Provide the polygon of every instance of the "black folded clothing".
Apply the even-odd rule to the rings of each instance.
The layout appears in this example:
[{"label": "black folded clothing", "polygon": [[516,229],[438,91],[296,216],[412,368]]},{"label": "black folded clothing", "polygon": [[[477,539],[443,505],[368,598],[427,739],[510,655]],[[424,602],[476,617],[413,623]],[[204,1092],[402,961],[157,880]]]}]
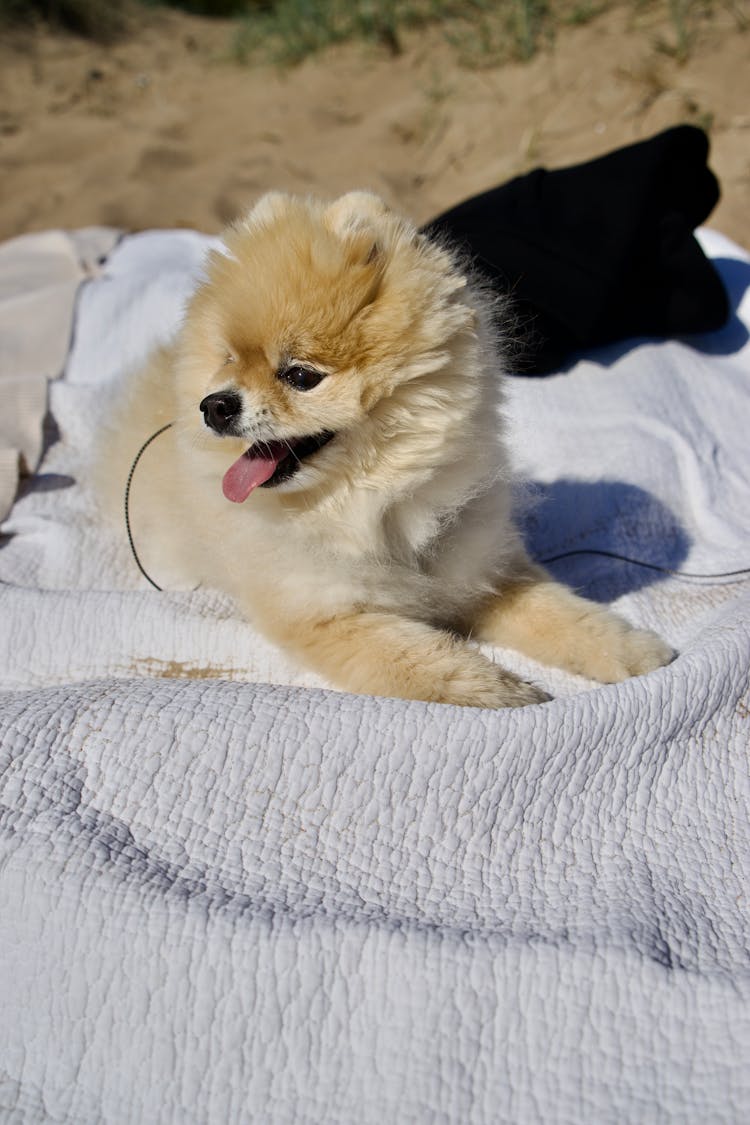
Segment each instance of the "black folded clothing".
[{"label": "black folded clothing", "polygon": [[635,336],[674,336],[712,331],[726,324],[730,307],[721,279],[693,236],[694,229],[708,217],[719,198],[719,184],[707,165],[709,141],[702,130],[685,124],[582,165],[554,171],[539,169],[466,201],[433,220],[426,229],[467,248],[479,268],[497,287],[511,294],[525,336],[519,374],[546,374],[558,369],[577,351]]}]

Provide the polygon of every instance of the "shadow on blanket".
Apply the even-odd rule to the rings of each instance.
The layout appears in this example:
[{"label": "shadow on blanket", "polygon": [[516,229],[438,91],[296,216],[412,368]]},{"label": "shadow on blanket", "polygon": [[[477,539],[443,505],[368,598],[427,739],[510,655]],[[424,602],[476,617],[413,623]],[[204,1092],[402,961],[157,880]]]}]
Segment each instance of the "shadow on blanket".
[{"label": "shadow on blanket", "polygon": [[[614,552],[662,567],[678,569],[687,556],[691,541],[672,511],[657,498],[642,488],[622,481],[606,480],[594,482],[563,479],[549,484],[534,482],[531,487],[531,504],[522,517],[524,537],[532,557],[539,561],[570,551],[590,549]],[[663,580],[664,574],[618,560],[583,554],[550,564],[550,569],[563,580],[594,600],[608,601]]]},{"label": "shadow on blanket", "polygon": [[729,297],[731,312],[730,318],[725,327],[717,331],[687,338],[687,342],[702,353],[712,355],[730,355],[739,351],[750,340],[750,334],[747,327],[740,319],[737,314],[741,302],[750,286],[750,264],[740,260],[731,258],[715,258],[712,263],[721,277]]},{"label": "shadow on blanket", "polygon": [[52,472],[44,473],[39,472],[21,482],[18,492],[17,500],[33,492],[50,492],[63,490],[76,485],[76,481],[72,476]]}]

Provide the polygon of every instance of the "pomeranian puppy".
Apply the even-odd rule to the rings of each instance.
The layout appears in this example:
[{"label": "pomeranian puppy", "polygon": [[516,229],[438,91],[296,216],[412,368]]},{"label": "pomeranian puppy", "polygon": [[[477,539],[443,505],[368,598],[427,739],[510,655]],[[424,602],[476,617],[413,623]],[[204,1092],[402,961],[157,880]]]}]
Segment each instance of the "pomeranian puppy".
[{"label": "pomeranian puppy", "polygon": [[547,695],[490,661],[468,639],[492,642],[586,677],[609,683],[650,671],[668,662],[672,652],[658,637],[571,593],[528,558],[511,515],[510,476],[500,411],[504,382],[489,300],[470,280],[456,255],[421,234],[372,195],[355,191],[329,204],[275,193],[264,196],[242,222],[226,231],[222,252],[211,252],[175,343],[159,350],[129,385],[103,444],[97,480],[104,481],[113,512],[121,513],[124,482],[137,450],[161,424],[175,423],[150,446],[130,499],[134,534],[149,571],[162,583],[205,583],[229,592],[241,610],[264,635],[335,684],[353,692],[489,708],[535,704]]}]

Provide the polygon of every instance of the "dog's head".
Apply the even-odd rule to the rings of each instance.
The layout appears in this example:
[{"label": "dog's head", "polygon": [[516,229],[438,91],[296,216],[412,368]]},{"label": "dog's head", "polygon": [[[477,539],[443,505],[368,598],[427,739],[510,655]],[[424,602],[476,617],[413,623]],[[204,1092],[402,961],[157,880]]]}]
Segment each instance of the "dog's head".
[{"label": "dog's head", "polygon": [[210,254],[206,278],[189,305],[181,340],[179,392],[183,416],[195,421],[202,447],[220,445],[226,456],[223,488],[226,498],[241,503],[259,486],[287,491],[309,489],[354,464],[367,473],[377,459],[396,454],[399,434],[424,427],[424,411],[436,395],[444,412],[461,394],[446,386],[445,372],[475,337],[477,311],[451,255],[422,237],[412,225],[394,215],[373,195],[352,192],[329,205],[274,193],[263,197],[249,215],[224,236],[225,251]]}]

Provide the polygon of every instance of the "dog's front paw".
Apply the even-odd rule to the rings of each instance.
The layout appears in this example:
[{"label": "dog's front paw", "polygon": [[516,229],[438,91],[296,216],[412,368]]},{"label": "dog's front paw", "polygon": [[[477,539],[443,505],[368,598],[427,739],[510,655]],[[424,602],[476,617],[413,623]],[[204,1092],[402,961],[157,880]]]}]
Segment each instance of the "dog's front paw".
[{"label": "dog's front paw", "polygon": [[546,703],[551,701],[553,697],[539,687],[524,681],[518,681],[518,702],[513,703],[513,706],[526,706],[534,704]]},{"label": "dog's front paw", "polygon": [[673,649],[657,635],[647,630],[635,629],[611,614],[611,626],[605,631],[600,650],[589,652],[581,670],[584,675],[604,683],[613,683],[651,672],[671,662],[676,655]]},{"label": "dog's front paw", "polygon": [[522,707],[551,701],[551,697],[539,687],[521,680],[500,666],[482,658],[484,666],[473,670],[473,674],[467,675],[462,672],[451,677],[434,696],[436,701],[476,707],[497,709]]},{"label": "dog's front paw", "polygon": [[677,653],[660,637],[651,631],[638,629],[630,629],[623,634],[618,659],[624,674],[618,678],[624,678],[646,674],[670,663]]}]

